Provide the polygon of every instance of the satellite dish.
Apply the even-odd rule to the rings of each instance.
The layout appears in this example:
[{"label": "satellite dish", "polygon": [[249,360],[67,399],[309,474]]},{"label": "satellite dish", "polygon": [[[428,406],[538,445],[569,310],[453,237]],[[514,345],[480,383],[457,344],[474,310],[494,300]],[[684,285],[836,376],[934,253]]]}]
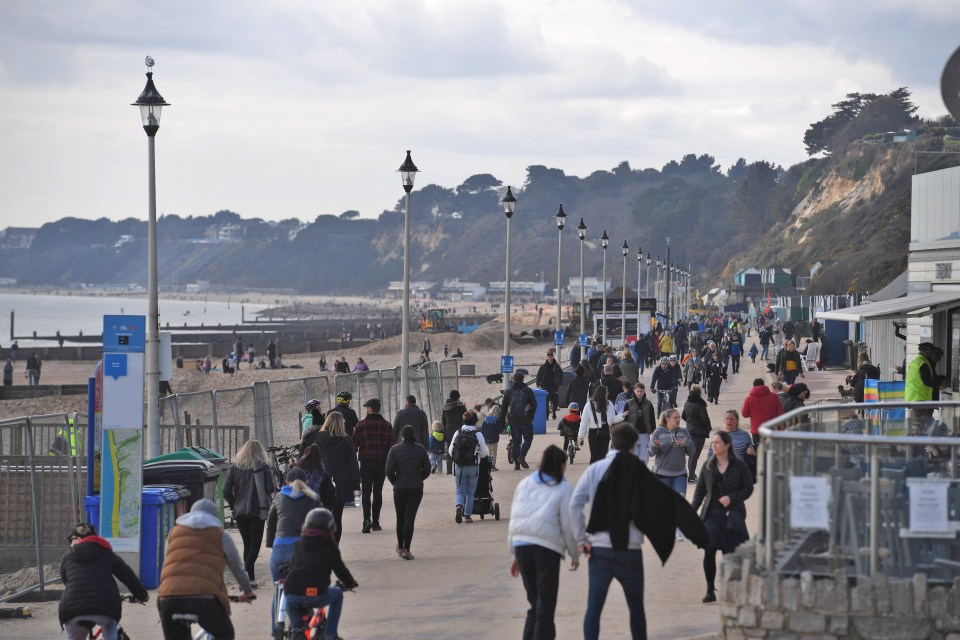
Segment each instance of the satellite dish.
[{"label": "satellite dish", "polygon": [[948,61],[944,69],[941,80],[941,94],[948,111],[954,119],[960,122],[960,47],[952,55]]}]

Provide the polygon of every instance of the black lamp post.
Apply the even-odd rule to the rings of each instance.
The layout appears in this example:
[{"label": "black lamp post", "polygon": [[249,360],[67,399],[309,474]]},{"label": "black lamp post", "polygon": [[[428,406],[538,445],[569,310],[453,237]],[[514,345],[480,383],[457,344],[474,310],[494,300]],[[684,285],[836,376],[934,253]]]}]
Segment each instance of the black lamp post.
[{"label": "black lamp post", "polygon": [[153,457],[161,454],[161,440],[159,428],[159,392],[160,370],[158,288],[158,268],[155,160],[155,136],[158,131],[162,107],[169,105],[154,86],[152,69],[155,61],[149,55],[145,59],[147,81],[143,91],[132,106],[139,106],[143,128],[148,138],[148,292],[148,316],[145,339],[146,363],[145,379],[147,402],[148,456]]},{"label": "black lamp post", "polygon": [[622,246],[623,266],[622,280],[621,317],[621,346],[625,345],[626,341],[626,313],[625,309],[626,289],[626,281],[627,269],[626,264],[629,247],[625,239]]},{"label": "black lamp post", "polygon": [[584,277],[584,244],[587,228],[582,217],[577,228],[578,235],[580,242],[580,333],[586,333],[586,319],[587,315],[586,311]]},{"label": "black lamp post", "polygon": [[405,192],[405,201],[404,234],[403,245],[404,249],[403,268],[402,332],[401,374],[400,385],[400,398],[396,406],[402,406],[402,402],[409,394],[410,326],[410,260],[411,214],[410,210],[411,194],[418,169],[412,160],[411,151],[407,150],[405,160],[398,170],[401,174],[402,185]]},{"label": "black lamp post", "polygon": [[600,239],[603,251],[602,290],[602,314],[603,318],[602,335],[602,344],[607,345],[607,305],[606,260],[606,253],[609,243],[609,238],[605,229]]},{"label": "black lamp post", "polygon": [[[562,287],[562,234],[567,216],[561,203],[558,211],[555,215],[556,224],[558,229],[557,283],[556,297],[557,295],[556,314],[557,321],[556,324],[556,330],[561,331],[558,335],[562,336],[561,313],[562,313],[561,295]],[[559,363],[562,357],[562,348],[556,360]]]},{"label": "black lamp post", "polygon": [[[504,339],[503,356],[510,356],[510,259],[511,255],[510,248],[510,224],[511,220],[517,200],[512,193],[512,189],[508,185],[508,190],[502,201],[507,222],[506,227],[506,258],[505,281],[505,308]],[[509,389],[511,381],[509,377],[504,377],[504,390]]]}]

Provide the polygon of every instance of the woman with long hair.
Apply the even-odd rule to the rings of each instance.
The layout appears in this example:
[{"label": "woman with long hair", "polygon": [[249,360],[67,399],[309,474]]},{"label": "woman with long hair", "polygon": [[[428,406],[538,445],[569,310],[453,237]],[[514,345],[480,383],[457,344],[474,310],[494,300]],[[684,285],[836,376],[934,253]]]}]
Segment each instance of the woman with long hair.
[{"label": "woman with long hair", "polygon": [[705,443],[712,429],[711,421],[707,409],[707,403],[703,400],[701,387],[697,384],[692,384],[681,415],[694,442],[694,453],[689,457],[688,466],[688,480],[691,484],[696,482],[696,467]]},{"label": "woman with long hair", "polygon": [[316,444],[307,446],[302,456],[296,461],[296,466],[304,471],[306,475],[306,481],[311,490],[318,495],[323,507],[330,509],[336,504],[336,490],[332,478],[323,466],[321,450]]},{"label": "woman with long hair", "polygon": [[616,423],[624,419],[623,414],[617,414],[613,403],[609,401],[607,388],[603,385],[597,385],[590,402],[586,404],[581,412],[581,422],[578,434],[579,443],[582,447],[585,437],[589,441],[590,453],[590,463],[603,459],[609,450],[610,436],[610,428]]},{"label": "woman with long hair", "polygon": [[358,462],[351,438],[347,436],[343,414],[332,410],[327,416],[315,442],[320,447],[322,464],[332,478],[336,487],[334,504],[331,510],[336,520],[336,538],[338,543],[342,535],[342,516],[344,504],[354,500],[354,493],[360,489],[360,475]]},{"label": "woman with long hair", "polygon": [[[676,409],[668,409],[659,416],[657,429],[652,433],[649,449],[649,455],[654,458],[654,472],[658,480],[685,497],[688,480],[687,469],[687,458],[695,453],[695,443],[688,431],[680,425],[680,412]],[[684,538],[678,528],[675,539],[681,542]]]},{"label": "woman with long hair", "polygon": [[415,432],[412,425],[404,425],[401,430],[401,442],[391,447],[386,460],[385,472],[394,489],[394,501],[396,516],[397,553],[402,560],[414,560],[410,550],[416,517],[423,495],[423,482],[431,473],[431,465],[427,451],[422,445],[416,442]]},{"label": "woman with long hair", "polygon": [[713,455],[701,468],[692,504],[695,510],[700,508],[700,516],[707,528],[711,541],[704,551],[703,568],[708,588],[703,603],[715,602],[716,554],[718,550],[724,554],[730,553],[749,538],[746,523],[746,513],[745,502],[753,492],[753,480],[747,465],[736,456],[733,449],[733,440],[729,432],[721,431],[714,434],[711,440],[711,448]]},{"label": "woman with long hair", "polygon": [[530,608],[527,613],[523,634],[524,640],[551,639],[556,637],[554,618],[558,595],[560,563],[567,552],[571,559],[570,570],[576,570],[579,564],[579,553],[568,506],[574,489],[565,479],[566,457],[564,451],[554,445],[549,445],[544,451],[538,470],[521,481],[517,486],[513,499],[508,538],[514,557],[510,570],[513,577],[521,576]]},{"label": "woman with long hair", "polygon": [[256,589],[255,574],[255,565],[263,539],[264,528],[271,502],[270,497],[274,490],[267,452],[258,440],[250,439],[245,442],[237,452],[224,480],[223,495],[233,512],[242,541],[244,566],[252,584]]}]

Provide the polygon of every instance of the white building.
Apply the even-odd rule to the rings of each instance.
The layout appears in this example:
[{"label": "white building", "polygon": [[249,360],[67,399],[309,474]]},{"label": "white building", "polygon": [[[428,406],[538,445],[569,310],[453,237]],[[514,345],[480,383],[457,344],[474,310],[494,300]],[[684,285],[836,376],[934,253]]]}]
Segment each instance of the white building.
[{"label": "white building", "polygon": [[[918,343],[931,342],[943,349],[946,354],[938,367],[938,373],[950,375],[950,390],[957,391],[959,385],[957,365],[960,361],[960,166],[912,176],[911,229],[905,287],[903,282],[895,281],[870,298],[874,301],[852,307],[816,313],[820,319],[850,322],[850,338],[864,342],[874,364],[880,367],[885,379],[893,379],[891,369],[916,357]],[[895,336],[899,331],[906,339]],[[902,325],[902,330],[893,325]]]}]

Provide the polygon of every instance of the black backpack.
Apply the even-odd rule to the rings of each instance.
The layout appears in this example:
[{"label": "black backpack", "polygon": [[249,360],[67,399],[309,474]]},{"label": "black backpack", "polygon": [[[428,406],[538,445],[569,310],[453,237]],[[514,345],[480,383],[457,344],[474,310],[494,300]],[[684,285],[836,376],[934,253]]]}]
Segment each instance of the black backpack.
[{"label": "black backpack", "polygon": [[479,443],[476,430],[465,430],[461,429],[454,440],[452,450],[452,458],[454,463],[461,467],[477,465],[477,452]]},{"label": "black backpack", "polygon": [[523,388],[515,388],[512,392],[508,408],[508,419],[519,421],[524,421],[528,419],[528,414],[530,409],[530,405]]}]

